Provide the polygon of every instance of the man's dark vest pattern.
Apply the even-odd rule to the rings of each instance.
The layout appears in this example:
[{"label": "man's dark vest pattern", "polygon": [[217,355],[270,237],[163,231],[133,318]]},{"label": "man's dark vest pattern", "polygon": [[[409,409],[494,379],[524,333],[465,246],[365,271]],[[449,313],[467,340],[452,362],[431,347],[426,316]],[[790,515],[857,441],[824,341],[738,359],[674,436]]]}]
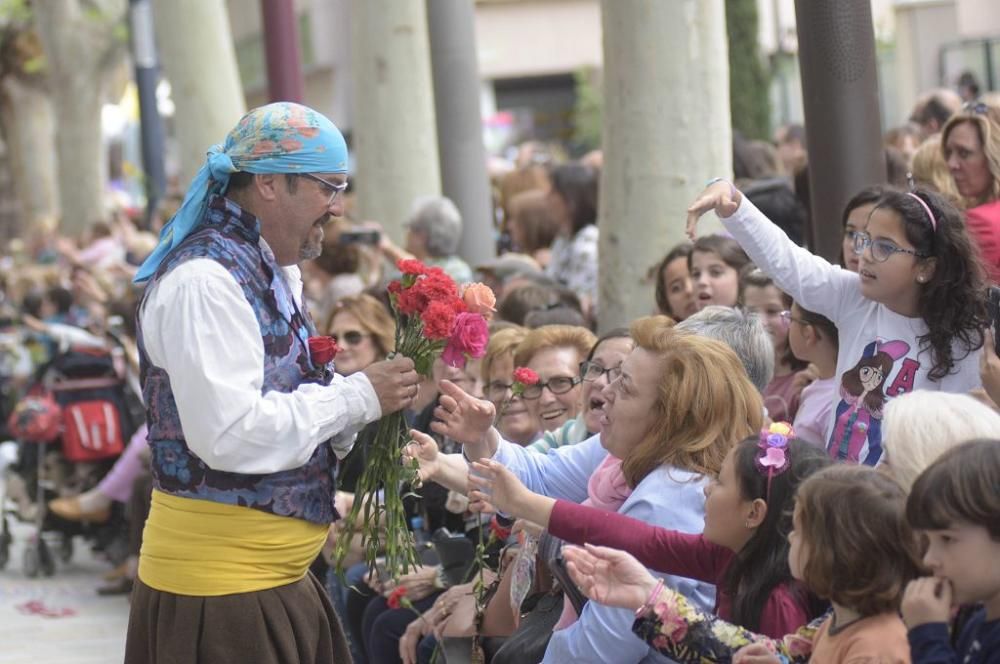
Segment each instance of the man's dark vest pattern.
[{"label": "man's dark vest pattern", "polygon": [[[154,486],[167,494],[253,508],[281,516],[298,518],[324,525],[338,518],[333,502],[335,489],[334,471],[335,457],[328,443],[320,444],[304,467],[263,475],[251,475],[212,470],[188,448],[167,372],[152,365],[146,353],[140,323],[138,336],[143,394],[147,409]],[[331,372],[313,367],[308,354],[308,337],[316,332],[310,318],[296,307],[292,293],[272,253],[260,244],[259,221],[226,198],[215,196],[209,202],[203,223],[165,258],[147,286],[147,291],[175,267],[192,259],[211,259],[222,265],[236,280],[257,317],[264,348],[263,394],[273,391],[289,393],[305,382],[329,384]],[[225,334],[224,330],[213,330],[214,334]]]}]

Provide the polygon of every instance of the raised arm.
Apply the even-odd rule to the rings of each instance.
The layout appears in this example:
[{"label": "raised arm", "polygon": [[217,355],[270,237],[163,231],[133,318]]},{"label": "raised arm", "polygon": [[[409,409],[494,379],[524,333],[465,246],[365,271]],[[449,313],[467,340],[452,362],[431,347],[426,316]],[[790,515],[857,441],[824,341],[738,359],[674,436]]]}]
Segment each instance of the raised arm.
[{"label": "raised arm", "polygon": [[772,222],[727,181],[719,181],[710,185],[689,208],[687,228],[689,234],[694,236],[698,218],[705,213],[714,210],[727,230],[737,241],[757,266],[774,280],[780,289],[792,296],[803,308],[820,313],[837,322],[848,303],[862,299],[857,275],[832,264],[793,243],[782,230]]}]

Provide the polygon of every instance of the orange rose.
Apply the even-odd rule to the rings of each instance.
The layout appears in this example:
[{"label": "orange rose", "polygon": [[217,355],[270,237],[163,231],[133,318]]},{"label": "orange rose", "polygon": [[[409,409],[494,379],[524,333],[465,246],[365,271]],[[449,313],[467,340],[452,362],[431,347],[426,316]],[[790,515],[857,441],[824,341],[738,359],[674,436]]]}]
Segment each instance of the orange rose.
[{"label": "orange rose", "polygon": [[496,298],[492,290],[484,284],[478,282],[466,285],[463,294],[463,299],[469,312],[478,313],[489,319],[495,310]]}]

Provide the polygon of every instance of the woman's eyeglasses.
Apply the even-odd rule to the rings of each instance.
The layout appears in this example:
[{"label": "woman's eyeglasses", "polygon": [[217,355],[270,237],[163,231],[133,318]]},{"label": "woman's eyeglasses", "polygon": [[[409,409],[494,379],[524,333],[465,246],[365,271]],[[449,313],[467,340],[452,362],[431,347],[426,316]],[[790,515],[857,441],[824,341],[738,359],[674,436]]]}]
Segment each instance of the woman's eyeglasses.
[{"label": "woman's eyeglasses", "polygon": [[525,399],[532,400],[539,398],[542,395],[543,389],[547,387],[551,393],[557,395],[564,394],[568,392],[581,382],[581,377],[570,377],[558,376],[552,378],[545,382],[540,382],[533,385],[525,386],[521,396]]},{"label": "woman's eyeglasses", "polygon": [[854,235],[853,244],[854,253],[859,256],[863,254],[866,248],[871,247],[872,258],[877,262],[884,262],[890,258],[894,253],[905,253],[920,258],[927,258],[928,255],[920,253],[914,250],[906,249],[900,247],[890,240],[884,239],[873,240],[869,234],[864,232],[858,232]]},{"label": "woman's eyeglasses", "polygon": [[[552,393],[557,395],[566,393],[582,381],[581,377],[555,377],[546,382],[524,387],[521,396],[525,399],[533,400],[540,397],[543,389],[547,387]],[[514,386],[510,383],[504,383],[497,380],[486,384],[485,391],[487,398],[493,401],[500,401],[506,398],[509,390]]]},{"label": "woman's eyeglasses", "polygon": [[602,376],[606,375],[609,382],[614,382],[622,373],[621,365],[611,368],[605,368],[599,363],[592,361],[585,361],[580,363],[580,374],[583,381],[592,382],[596,381]]},{"label": "woman's eyeglasses", "polygon": [[338,334],[335,333],[330,335],[336,343],[341,343],[341,341],[348,346],[357,346],[370,335],[356,330],[352,330]]}]

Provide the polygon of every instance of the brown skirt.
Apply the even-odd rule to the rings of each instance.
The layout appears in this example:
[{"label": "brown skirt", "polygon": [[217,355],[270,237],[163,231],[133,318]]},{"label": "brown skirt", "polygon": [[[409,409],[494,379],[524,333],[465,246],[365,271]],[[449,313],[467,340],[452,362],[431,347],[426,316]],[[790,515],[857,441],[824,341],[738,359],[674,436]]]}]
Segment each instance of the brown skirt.
[{"label": "brown skirt", "polygon": [[213,597],[186,596],[157,591],[137,580],[133,590],[124,664],[348,664],[352,662],[345,636],[325,590],[311,572],[307,577],[298,582],[264,591]]}]

